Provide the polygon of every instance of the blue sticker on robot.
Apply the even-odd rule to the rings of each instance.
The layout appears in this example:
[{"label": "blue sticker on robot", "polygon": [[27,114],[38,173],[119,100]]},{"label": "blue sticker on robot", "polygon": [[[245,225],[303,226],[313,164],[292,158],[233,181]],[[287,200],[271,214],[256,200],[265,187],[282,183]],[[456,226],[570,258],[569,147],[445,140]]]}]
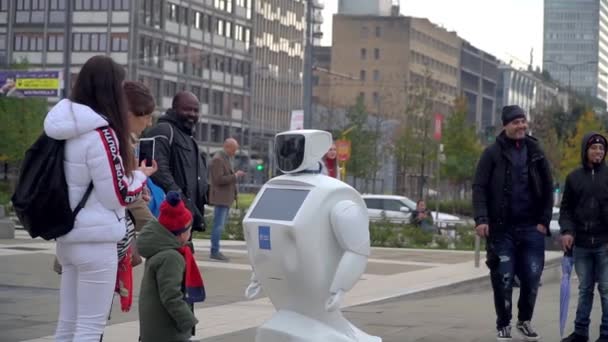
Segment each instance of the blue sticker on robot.
[{"label": "blue sticker on robot", "polygon": [[258,227],[259,237],[259,248],[262,249],[270,250],[271,248],[270,233],[270,227],[268,226],[260,226]]}]

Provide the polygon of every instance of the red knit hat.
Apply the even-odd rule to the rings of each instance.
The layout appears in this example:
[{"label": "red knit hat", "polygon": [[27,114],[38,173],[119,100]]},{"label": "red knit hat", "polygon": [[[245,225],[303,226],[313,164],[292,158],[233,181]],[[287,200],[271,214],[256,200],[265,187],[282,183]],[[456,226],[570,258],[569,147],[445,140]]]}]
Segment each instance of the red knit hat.
[{"label": "red knit hat", "polygon": [[159,223],[175,235],[179,235],[187,230],[192,222],[192,214],[185,206],[178,192],[171,191],[167,193],[167,195],[160,207],[160,213],[158,219]]}]

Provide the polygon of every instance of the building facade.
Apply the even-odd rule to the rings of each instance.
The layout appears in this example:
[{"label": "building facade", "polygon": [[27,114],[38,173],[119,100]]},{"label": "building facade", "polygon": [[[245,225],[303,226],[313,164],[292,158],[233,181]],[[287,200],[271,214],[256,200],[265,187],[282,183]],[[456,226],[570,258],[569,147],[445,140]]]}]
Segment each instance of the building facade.
[{"label": "building facade", "polygon": [[596,96],[605,101],[608,101],[608,0],[544,0],[544,27],[543,48],[544,52],[543,69],[549,71],[552,77],[571,89],[581,93]]},{"label": "building facade", "polygon": [[459,89],[464,97],[466,98],[468,114],[468,121],[475,124],[478,132],[483,132],[495,126],[497,118],[495,110],[496,106],[496,93],[498,77],[498,69],[499,61],[493,56],[477,48],[465,41],[462,45],[461,54],[460,77],[460,85]]},{"label": "building facade", "polygon": [[63,70],[64,96],[67,96],[81,66],[92,56],[101,54],[109,55],[127,68],[130,79],[138,79],[150,87],[157,101],[157,110],[161,112],[169,108],[173,97],[179,90],[189,90],[199,97],[201,104],[201,119],[196,128],[196,137],[207,154],[220,148],[224,138],[235,137],[245,146],[249,139],[252,50],[250,43],[252,35],[252,13],[251,0],[180,1],[154,0],[73,1],[61,0],[38,1],[22,0],[12,1],[0,0],[0,24],[0,36],[5,37],[3,46],[7,61],[27,60],[31,69]]}]

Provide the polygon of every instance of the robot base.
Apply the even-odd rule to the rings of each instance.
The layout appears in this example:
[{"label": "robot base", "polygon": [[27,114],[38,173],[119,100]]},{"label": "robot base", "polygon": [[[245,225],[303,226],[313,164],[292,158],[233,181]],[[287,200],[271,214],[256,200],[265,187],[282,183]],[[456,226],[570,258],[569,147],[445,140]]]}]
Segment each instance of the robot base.
[{"label": "robot base", "polygon": [[349,324],[355,336],[348,336],[324,323],[292,311],[282,310],[275,313],[272,318],[257,329],[255,342],[382,342],[381,338],[375,336],[371,336],[360,330],[350,323]]}]

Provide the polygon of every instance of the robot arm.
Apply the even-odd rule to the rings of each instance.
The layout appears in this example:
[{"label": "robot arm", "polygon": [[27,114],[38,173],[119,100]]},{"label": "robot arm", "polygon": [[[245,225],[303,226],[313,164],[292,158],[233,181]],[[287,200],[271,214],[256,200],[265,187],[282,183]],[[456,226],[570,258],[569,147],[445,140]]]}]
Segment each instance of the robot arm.
[{"label": "robot arm", "polygon": [[326,310],[332,311],[338,308],[341,300],[345,292],[349,291],[359,279],[365,270],[370,252],[369,219],[367,214],[367,210],[353,201],[346,200],[337,203],[331,211],[331,225],[335,236],[340,246],[344,249],[344,253],[340,261],[330,289],[330,296],[326,304]]},{"label": "robot arm", "polygon": [[250,283],[246,289],[245,294],[246,298],[250,299],[254,299],[257,295],[258,296],[262,288],[260,283],[259,282],[256,277],[255,272],[252,272],[251,276]]}]

